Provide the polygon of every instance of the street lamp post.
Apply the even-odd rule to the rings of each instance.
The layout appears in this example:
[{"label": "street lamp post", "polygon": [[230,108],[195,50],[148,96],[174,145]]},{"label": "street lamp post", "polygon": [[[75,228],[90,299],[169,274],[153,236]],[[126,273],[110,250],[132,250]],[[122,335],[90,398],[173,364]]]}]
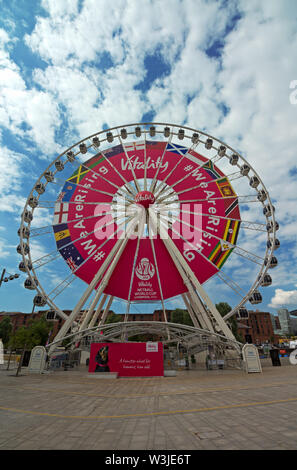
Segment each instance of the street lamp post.
[{"label": "street lamp post", "polygon": [[3,269],[0,281],[0,287],[1,287],[4,277],[6,270],[7,269]]},{"label": "street lamp post", "polygon": [[11,280],[16,279],[19,277],[19,274],[15,273],[17,274],[9,274],[8,272],[8,277],[4,277],[6,272],[6,269],[4,268],[1,275],[0,282],[0,288],[2,284],[2,282],[7,282]]}]

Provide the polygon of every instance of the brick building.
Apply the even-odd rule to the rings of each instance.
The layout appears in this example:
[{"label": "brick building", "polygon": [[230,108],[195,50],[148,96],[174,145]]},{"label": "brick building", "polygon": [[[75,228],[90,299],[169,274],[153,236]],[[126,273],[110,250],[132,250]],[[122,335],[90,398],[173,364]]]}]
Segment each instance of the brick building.
[{"label": "brick building", "polygon": [[[0,323],[5,317],[9,317],[12,325],[12,335],[16,332],[18,328],[30,325],[29,324],[30,320],[39,319],[43,317],[49,322],[51,323],[52,327],[49,338],[49,342],[53,341],[53,340],[61,327],[64,323],[65,320],[60,317],[54,310],[41,310],[34,313],[12,312],[0,312]],[[128,314],[128,321],[164,321],[164,314],[163,310],[157,310],[150,314]],[[167,310],[166,313],[168,321],[170,321],[170,315],[173,310]],[[71,314],[71,310],[62,310],[67,315]],[[121,321],[124,321],[125,314],[117,314],[121,317]],[[83,309],[80,318],[84,317],[85,311]],[[110,310],[109,314],[114,312]],[[103,313],[103,310],[100,312]]]},{"label": "brick building", "polygon": [[[9,317],[12,325],[12,334],[14,334],[19,328],[28,326],[31,320],[37,320],[43,317],[45,317],[46,320],[51,322],[52,328],[50,334],[49,340],[51,341],[56,335],[64,321],[61,317],[56,316],[55,312],[50,310],[46,311],[38,311],[34,313],[12,312],[0,312],[0,323],[4,318]],[[65,310],[64,313],[68,314],[72,311],[68,310]]]},{"label": "brick building", "polygon": [[241,335],[244,341],[248,343],[252,343],[256,345],[259,345],[268,341],[274,343],[278,341],[278,336],[275,334],[271,318],[271,314],[268,312],[262,312],[257,310],[255,311],[248,311],[248,318],[240,318],[240,322],[238,325],[238,331]]},{"label": "brick building", "polygon": [[[278,337],[274,332],[273,326],[270,313],[266,312],[262,312],[258,311],[248,311],[248,317],[238,319],[238,331],[245,342],[256,344],[261,344],[269,341],[278,342]],[[51,334],[49,339],[50,343],[54,338],[65,321],[57,315],[55,311],[51,310],[43,310],[32,314],[19,312],[0,312],[0,322],[4,317],[9,316],[13,327],[12,331],[13,333],[19,328],[27,325],[30,319],[37,319],[44,316],[47,321],[51,322],[52,326]],[[155,310],[152,314],[130,313],[128,316],[128,321],[164,321],[164,314],[163,310]],[[172,314],[173,310],[166,310],[166,314],[168,322],[172,321]],[[124,321],[125,314],[116,314],[121,317],[121,321]],[[71,310],[63,310],[66,315],[70,314]],[[85,311],[82,311],[80,316],[84,316]],[[111,311],[108,313],[115,313]]]},{"label": "brick building", "polygon": [[[132,314],[132,313],[128,315],[128,321],[160,321],[160,322],[164,321],[164,314],[163,310],[156,310],[151,314],[142,314],[140,313],[136,314]],[[166,310],[167,321],[170,322],[171,320],[171,314],[172,310]],[[121,317],[122,321],[124,321],[125,314],[118,314],[122,316]]]}]

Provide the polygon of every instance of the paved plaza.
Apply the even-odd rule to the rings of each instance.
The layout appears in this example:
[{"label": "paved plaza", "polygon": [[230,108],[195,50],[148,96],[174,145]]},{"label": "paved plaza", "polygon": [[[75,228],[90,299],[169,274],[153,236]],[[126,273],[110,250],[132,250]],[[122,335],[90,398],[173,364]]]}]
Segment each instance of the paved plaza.
[{"label": "paved plaza", "polygon": [[201,370],[179,371],[176,377],[144,378],[90,378],[86,368],[81,366],[79,370],[38,375],[27,375],[23,368],[20,376],[15,377],[15,371],[0,370],[0,450],[52,450],[56,449],[75,450],[241,450],[297,449],[297,366],[290,365],[288,358],[282,358],[282,367],[273,367],[270,360],[263,361],[263,374],[248,374],[240,370]]}]

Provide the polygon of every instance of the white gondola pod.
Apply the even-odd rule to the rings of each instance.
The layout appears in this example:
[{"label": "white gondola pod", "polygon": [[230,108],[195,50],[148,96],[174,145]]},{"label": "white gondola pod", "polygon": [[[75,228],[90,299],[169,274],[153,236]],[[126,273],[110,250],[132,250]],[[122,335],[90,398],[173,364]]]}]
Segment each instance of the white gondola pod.
[{"label": "white gondola pod", "polygon": [[207,149],[211,149],[213,144],[213,140],[211,138],[207,138],[206,142],[205,143],[205,148]]},{"label": "white gondola pod", "polygon": [[26,243],[22,243],[24,244],[19,244],[17,247],[17,252],[20,254],[22,254],[22,247],[25,255],[29,254],[30,250],[30,248],[28,244]]},{"label": "white gondola pod", "polygon": [[252,188],[257,188],[257,187],[260,183],[260,182],[257,176],[252,176],[250,180],[250,183],[249,183]]},{"label": "white gondola pod", "polygon": [[151,126],[149,130],[149,133],[151,137],[154,137],[156,134],[156,130],[155,126]]},{"label": "white gondola pod", "polygon": [[170,133],[170,128],[166,126],[164,129],[164,135],[167,139],[169,137]]},{"label": "white gondola pod", "polygon": [[24,283],[24,286],[26,289],[33,290],[38,286],[38,280],[35,278],[30,278],[30,277],[26,279]]},{"label": "white gondola pod", "polygon": [[45,187],[43,183],[40,182],[36,184],[34,188],[37,193],[41,195],[42,194],[45,192]]},{"label": "white gondola pod", "polygon": [[269,268],[273,268],[277,266],[278,262],[276,257],[274,256],[272,256],[270,261],[269,263],[269,259],[267,256],[264,260],[264,265],[267,266],[267,264]]},{"label": "white gondola pod", "polygon": [[47,301],[46,301],[45,297],[42,297],[44,296],[38,294],[38,295],[35,296],[33,300],[34,305],[41,307],[46,305]]},{"label": "white gondola pod", "polygon": [[86,144],[85,143],[81,143],[79,146],[80,151],[82,154],[86,154],[88,149],[87,148]]},{"label": "white gondola pod", "polygon": [[238,163],[239,157],[237,154],[233,153],[229,158],[229,160],[230,164],[234,166]]},{"label": "white gondola pod", "polygon": [[107,141],[110,143],[112,143],[114,139],[113,134],[111,132],[107,132],[106,137],[107,137]]},{"label": "white gondola pod", "polygon": [[279,226],[278,222],[275,221],[274,226],[272,222],[268,222],[266,226],[267,231],[268,233],[272,233],[273,231],[273,226],[277,232],[278,229],[279,231]]},{"label": "white gondola pod", "polygon": [[218,150],[218,155],[221,157],[225,156],[226,152],[226,147],[222,145],[221,144]]},{"label": "white gondola pod", "polygon": [[126,139],[127,137],[127,131],[124,127],[120,132],[121,136],[122,139]]},{"label": "white gondola pod", "polygon": [[36,208],[38,205],[38,200],[36,196],[31,196],[28,201],[28,205],[32,208]]},{"label": "white gondola pod", "polygon": [[49,182],[53,182],[54,180],[54,176],[52,171],[49,170],[45,172],[44,175],[44,176],[48,183]]},{"label": "white gondola pod", "polygon": [[179,129],[178,132],[178,138],[179,140],[183,140],[185,135],[184,129]]},{"label": "white gondola pod", "polygon": [[263,189],[262,189],[258,191],[257,198],[260,202],[264,202],[267,198],[267,194],[265,190]]},{"label": "white gondola pod", "polygon": [[58,172],[59,171],[63,171],[64,169],[64,163],[60,160],[59,160],[55,162],[55,166]]},{"label": "white gondola pod", "polygon": [[240,170],[240,172],[243,176],[247,176],[250,170],[250,169],[249,165],[245,164],[243,164]]},{"label": "white gondola pod", "polygon": [[93,145],[95,148],[99,148],[100,144],[100,141],[98,137],[96,136],[92,139]]},{"label": "white gondola pod", "polygon": [[254,291],[250,297],[249,298],[249,302],[252,304],[258,304],[262,302],[262,296],[259,291]]},{"label": "white gondola pod", "polygon": [[191,140],[193,144],[198,144],[199,140],[199,134],[197,133],[193,133]]},{"label": "white gondola pod", "polygon": [[267,248],[274,248],[272,249],[277,250],[280,246],[280,242],[277,238],[276,240],[275,238],[274,243],[270,240],[267,241]]},{"label": "white gondola pod", "polygon": [[17,231],[19,237],[20,237],[22,233],[22,236],[24,238],[29,238],[30,234],[30,231],[28,227],[23,226],[23,227],[18,229],[18,233]]},{"label": "white gondola pod", "polygon": [[270,286],[272,283],[272,279],[270,275],[266,273],[262,276],[259,276],[258,280],[261,286],[264,287]]},{"label": "white gondola pod", "polygon": [[236,318],[241,319],[245,319],[249,317],[249,315],[248,310],[244,307],[240,307],[237,312],[236,314]]},{"label": "white gondola pod", "polygon": [[25,222],[29,223],[33,220],[33,216],[32,212],[31,212],[27,210],[25,210],[23,214],[24,220]]},{"label": "white gondola pod", "polygon": [[269,205],[268,205],[263,208],[263,212],[264,216],[269,217],[272,215],[272,211],[275,212],[275,207],[272,205],[273,206]]},{"label": "white gondola pod", "polygon": [[19,264],[19,270],[23,272],[27,272],[25,271],[30,270],[32,269],[32,264],[30,262],[26,263],[23,261],[22,260]]}]

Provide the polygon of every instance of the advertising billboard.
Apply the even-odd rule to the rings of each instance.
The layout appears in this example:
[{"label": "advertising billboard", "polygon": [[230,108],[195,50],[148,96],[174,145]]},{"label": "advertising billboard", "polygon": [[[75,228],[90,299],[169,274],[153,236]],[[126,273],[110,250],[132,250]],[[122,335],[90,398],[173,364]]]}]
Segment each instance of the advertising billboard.
[{"label": "advertising billboard", "polygon": [[146,343],[92,343],[90,352],[89,373],[117,372],[119,377],[143,377],[164,376],[163,351],[163,344],[160,342],[148,342]]}]

